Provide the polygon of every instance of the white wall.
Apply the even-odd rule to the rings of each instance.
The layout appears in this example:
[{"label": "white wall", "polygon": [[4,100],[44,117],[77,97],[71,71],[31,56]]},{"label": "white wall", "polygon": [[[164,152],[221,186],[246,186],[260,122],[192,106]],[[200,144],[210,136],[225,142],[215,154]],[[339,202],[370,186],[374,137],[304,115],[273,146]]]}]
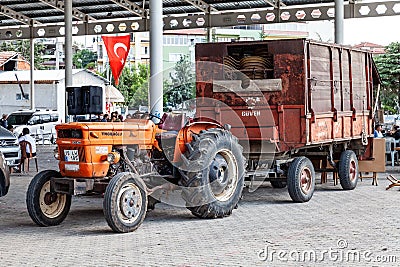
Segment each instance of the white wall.
[{"label": "white wall", "polygon": [[[18,84],[0,84],[0,113],[10,113],[16,111],[20,109],[30,109],[30,100],[17,100],[17,94],[22,94]],[[57,109],[57,95],[54,89],[52,84],[35,84],[35,108],[40,109]],[[22,87],[25,94],[29,94],[29,97],[31,97],[30,92],[30,88],[29,84],[21,84]]]},{"label": "white wall", "polygon": [[[61,119],[65,123],[65,108],[66,102],[65,79],[58,80],[60,81],[49,82],[49,84],[35,84],[35,109],[53,109],[58,110]],[[0,114],[6,113],[7,114],[22,109],[30,109],[30,100],[16,100],[16,94],[20,94],[21,92],[18,84],[0,84]],[[80,72],[73,74],[73,86],[79,86],[86,85],[99,86],[103,88],[103,106],[105,109],[105,95],[104,91],[105,81],[98,77],[86,71],[80,71]],[[29,84],[21,84],[25,93],[30,93],[30,88]],[[48,80],[52,80],[50,76]]]}]

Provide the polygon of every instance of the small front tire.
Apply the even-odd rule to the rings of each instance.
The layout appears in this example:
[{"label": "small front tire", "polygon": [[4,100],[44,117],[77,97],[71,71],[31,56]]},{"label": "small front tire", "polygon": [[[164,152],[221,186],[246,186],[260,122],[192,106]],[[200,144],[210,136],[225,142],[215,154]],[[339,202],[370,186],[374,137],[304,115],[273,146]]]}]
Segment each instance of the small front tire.
[{"label": "small front tire", "polygon": [[66,194],[51,192],[50,189],[50,179],[53,177],[62,177],[59,172],[52,170],[46,170],[37,174],[32,180],[28,188],[26,199],[26,201],[28,212],[32,220],[39,226],[53,226],[58,225],[64,221],[69,212],[71,204],[71,196]]},{"label": "small front tire", "polygon": [[148,201],[148,197],[146,187],[142,179],[141,179],[135,174],[127,172],[120,173],[113,177],[108,185],[104,196],[103,207],[105,218],[108,224],[113,231],[119,233],[123,233],[135,231],[142,223],[146,215]]}]

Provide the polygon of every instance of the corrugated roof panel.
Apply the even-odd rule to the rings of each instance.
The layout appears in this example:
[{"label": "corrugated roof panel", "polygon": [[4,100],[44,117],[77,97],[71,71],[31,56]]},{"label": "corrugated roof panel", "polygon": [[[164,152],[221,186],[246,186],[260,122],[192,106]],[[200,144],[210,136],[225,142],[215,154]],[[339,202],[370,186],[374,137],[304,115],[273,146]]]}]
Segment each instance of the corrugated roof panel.
[{"label": "corrugated roof panel", "polygon": [[[61,22],[64,20],[63,11],[53,7],[49,4],[36,0],[26,1],[28,0],[0,0],[0,5],[6,7],[43,23],[49,24]],[[90,16],[96,19],[109,20],[137,17],[134,13],[121,6],[113,1],[107,0],[73,0],[73,7],[81,12]],[[264,0],[245,1],[221,0],[202,0],[220,11],[232,11],[242,9],[254,9],[271,7],[271,4]],[[164,14],[184,14],[201,12],[201,10],[187,1],[181,0],[163,0]],[[281,0],[287,6],[293,5],[314,4],[334,2],[333,0]],[[13,25],[21,25],[24,24],[16,19],[12,19],[5,15],[0,13],[0,27],[5,27]],[[138,1],[130,0],[142,8],[144,3],[144,9],[149,9],[149,0],[143,1]]]}]

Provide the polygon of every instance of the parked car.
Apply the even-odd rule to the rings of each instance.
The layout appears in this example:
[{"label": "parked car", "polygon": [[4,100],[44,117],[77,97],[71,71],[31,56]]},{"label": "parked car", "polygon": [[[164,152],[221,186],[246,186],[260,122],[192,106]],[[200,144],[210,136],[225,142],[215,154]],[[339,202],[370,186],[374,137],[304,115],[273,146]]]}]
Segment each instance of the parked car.
[{"label": "parked car", "polygon": [[35,137],[37,141],[38,140],[49,140],[54,141],[56,137],[55,125],[59,123],[59,115],[57,111],[47,110],[18,110],[20,111],[13,112],[9,115],[7,121],[15,127],[14,131],[17,135],[21,134],[23,128],[29,128],[31,136]]},{"label": "parked car", "polygon": [[5,159],[5,163],[10,167],[16,166],[19,164],[20,160],[21,153],[20,152],[20,148],[18,140],[14,134],[2,127],[0,127],[0,151],[4,157]]},{"label": "parked car", "polygon": [[8,192],[10,184],[10,177],[9,168],[6,163],[6,161],[3,154],[0,151],[0,197],[5,196]]}]

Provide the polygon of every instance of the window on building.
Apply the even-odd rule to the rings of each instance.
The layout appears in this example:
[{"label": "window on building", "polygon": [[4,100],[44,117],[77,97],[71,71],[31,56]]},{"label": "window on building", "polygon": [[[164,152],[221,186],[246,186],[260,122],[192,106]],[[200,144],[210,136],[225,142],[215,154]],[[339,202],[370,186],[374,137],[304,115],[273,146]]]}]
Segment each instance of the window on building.
[{"label": "window on building", "polygon": [[25,98],[24,99],[21,93],[17,93],[16,96],[16,100],[29,100],[29,94],[28,93],[24,93]]},{"label": "window on building", "polygon": [[100,45],[98,47],[98,58],[101,58],[99,59],[103,58],[103,47],[104,46]]},{"label": "window on building", "polygon": [[216,40],[216,42],[232,42],[234,40],[238,40],[238,38],[236,37],[217,37]]},{"label": "window on building", "polygon": [[181,58],[182,56],[183,58],[183,54],[181,53],[169,53],[169,62],[178,62]]},{"label": "window on building", "polygon": [[163,44],[166,45],[184,46],[188,45],[188,36],[186,35],[169,35],[163,37]]},{"label": "window on building", "polygon": [[252,37],[240,37],[240,41],[254,41],[254,38]]}]

